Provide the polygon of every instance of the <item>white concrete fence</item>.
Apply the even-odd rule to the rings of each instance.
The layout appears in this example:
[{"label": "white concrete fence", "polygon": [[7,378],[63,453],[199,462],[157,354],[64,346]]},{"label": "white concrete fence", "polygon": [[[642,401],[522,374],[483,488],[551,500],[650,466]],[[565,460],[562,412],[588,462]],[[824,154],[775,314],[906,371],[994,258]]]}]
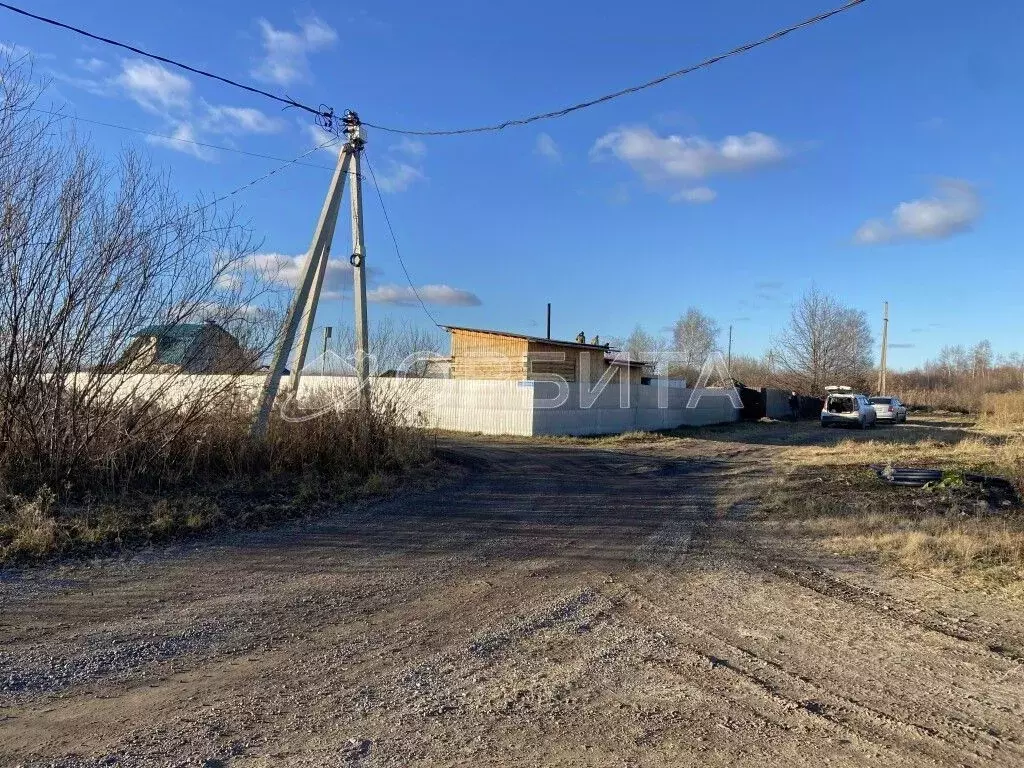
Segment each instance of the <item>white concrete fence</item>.
[{"label": "white concrete fence", "polygon": [[[683,426],[700,426],[738,421],[740,414],[723,390],[704,390],[694,408],[686,407],[693,390],[661,384],[619,386],[610,384],[601,392],[591,392],[574,382],[561,390],[552,382],[485,380],[373,378],[370,385],[382,396],[392,400],[410,424],[424,427],[498,435],[590,435],[668,429]],[[178,402],[206,391],[219,391],[231,385],[239,397],[256,399],[265,377],[256,375],[236,377],[211,375],[129,374],[111,377],[107,385],[144,396],[158,391],[169,402]],[[300,406],[319,408],[353,405],[356,383],[354,377],[303,375],[296,400]]]}]

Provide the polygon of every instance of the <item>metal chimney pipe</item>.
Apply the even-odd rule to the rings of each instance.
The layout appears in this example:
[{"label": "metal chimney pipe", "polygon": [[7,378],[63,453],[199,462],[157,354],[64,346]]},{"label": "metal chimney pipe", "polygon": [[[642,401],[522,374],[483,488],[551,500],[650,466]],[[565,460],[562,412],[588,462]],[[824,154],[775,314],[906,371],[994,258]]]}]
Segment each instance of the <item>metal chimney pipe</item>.
[{"label": "metal chimney pipe", "polygon": [[547,314],[546,331],[546,335],[547,339],[551,340],[551,305],[550,301],[547,305]]}]

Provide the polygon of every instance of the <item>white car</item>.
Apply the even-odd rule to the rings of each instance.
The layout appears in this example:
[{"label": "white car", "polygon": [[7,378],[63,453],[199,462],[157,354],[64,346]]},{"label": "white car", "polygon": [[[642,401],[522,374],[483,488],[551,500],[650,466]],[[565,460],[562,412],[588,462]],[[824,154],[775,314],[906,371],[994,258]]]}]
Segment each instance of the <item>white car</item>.
[{"label": "white car", "polygon": [[902,423],[906,421],[907,417],[907,408],[897,397],[881,396],[870,398],[870,402],[876,413],[878,422],[884,421],[894,423]]},{"label": "white car", "polygon": [[828,393],[824,406],[821,412],[820,422],[822,427],[837,425],[853,426],[862,429],[875,426],[877,419],[877,414],[867,397],[861,394],[854,393],[849,386],[831,386],[825,388]]}]

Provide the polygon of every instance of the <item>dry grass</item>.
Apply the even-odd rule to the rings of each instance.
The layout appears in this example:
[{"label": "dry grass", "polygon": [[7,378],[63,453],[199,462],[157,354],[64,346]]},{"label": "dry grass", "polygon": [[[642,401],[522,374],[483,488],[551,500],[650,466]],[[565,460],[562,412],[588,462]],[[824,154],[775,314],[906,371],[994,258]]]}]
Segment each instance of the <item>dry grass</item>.
[{"label": "dry grass", "polygon": [[942,573],[961,582],[1024,596],[1024,516],[1020,509],[993,502],[970,484],[921,489],[893,487],[878,479],[866,465],[922,466],[1003,476],[1014,480],[1020,490],[1024,485],[1024,436],[979,428],[968,422],[952,427],[940,420],[911,429],[899,429],[868,440],[847,439],[830,446],[787,447],[776,458],[777,475],[764,497],[764,521],[775,534],[799,538],[825,553],[869,557],[885,565],[913,573]]},{"label": "dry grass", "polygon": [[966,387],[917,388],[904,386],[895,388],[892,392],[898,392],[902,401],[914,407],[935,411],[947,411],[965,414],[970,413],[977,413],[982,401],[983,396],[980,391]]},{"label": "dry grass", "polygon": [[1019,431],[1024,431],[1024,392],[1013,392],[1001,394],[991,394],[984,397],[982,408],[982,422],[986,425],[1003,429]]},{"label": "dry grass", "polygon": [[[911,491],[884,487],[851,493],[848,488],[832,494],[823,488],[795,487],[791,483],[788,489],[771,494],[765,503],[765,519],[773,534],[802,540],[825,553],[867,557],[906,573],[942,573],[973,585],[1000,588],[1024,597],[1024,522],[1019,515],[979,512],[977,500],[969,498],[953,498],[940,492]],[[884,498],[895,493],[901,498]]]},{"label": "dry grass", "polygon": [[954,420],[918,418],[912,424],[897,430],[878,430],[868,439],[848,438],[832,444],[786,447],[776,459],[788,469],[860,466],[874,464],[931,467],[1002,476],[1016,483],[1019,489],[1024,490],[1024,434],[977,424],[972,419]]},{"label": "dry grass", "polygon": [[128,485],[124,473],[110,472],[107,485],[91,484],[87,493],[74,493],[66,488],[59,498],[47,485],[27,494],[0,475],[0,563],[41,559],[56,554],[92,555],[227,528],[247,528],[303,516],[340,501],[385,493],[410,472],[431,465],[432,446],[426,433],[404,426],[391,403],[377,402],[368,412],[332,410],[301,424],[274,418],[266,441],[253,441],[248,437],[249,413],[230,413],[196,424],[188,439],[172,443],[160,462],[148,465],[144,473],[132,471]]}]

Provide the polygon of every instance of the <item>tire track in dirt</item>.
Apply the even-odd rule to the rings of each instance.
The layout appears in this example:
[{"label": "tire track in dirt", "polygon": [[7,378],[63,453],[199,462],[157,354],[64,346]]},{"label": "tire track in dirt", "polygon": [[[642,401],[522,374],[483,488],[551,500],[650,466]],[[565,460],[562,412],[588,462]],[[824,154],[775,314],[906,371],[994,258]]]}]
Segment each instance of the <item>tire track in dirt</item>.
[{"label": "tire track in dirt", "polygon": [[[949,721],[928,725],[863,702],[847,691],[837,689],[832,682],[815,680],[773,657],[756,651],[706,624],[698,625],[665,608],[665,586],[663,573],[652,571],[630,582],[626,588],[636,596],[635,618],[644,624],[675,629],[674,640],[682,647],[706,661],[710,669],[724,669],[753,686],[771,700],[787,709],[799,710],[834,725],[837,734],[865,741],[875,747],[888,748],[900,743],[907,749],[940,763],[974,758],[963,752],[982,742],[996,748],[1006,745],[1002,740],[993,737],[984,725]],[[1024,752],[1010,745],[1012,752],[1024,761]],[[954,730],[963,730],[959,738],[952,736]]]},{"label": "tire track in dirt", "polygon": [[[182,558],[158,558],[95,582],[88,573],[73,587],[75,604],[113,627],[130,627],[148,608],[139,600],[117,606],[120,590],[174,590],[184,577],[202,582],[189,608],[216,623],[252,622],[266,642],[241,654],[220,648],[211,658],[186,659],[186,669],[167,681],[108,680],[99,689],[71,688],[59,702],[39,695],[14,711],[39,736],[18,735],[19,757],[62,766],[100,765],[113,753],[126,765],[159,765],[217,759],[242,768],[282,764],[391,766],[459,764],[809,765],[1021,764],[1019,707],[1011,700],[1013,679],[1001,682],[988,702],[985,673],[1006,665],[1007,658],[984,649],[993,627],[919,615],[916,603],[858,585],[787,550],[785,542],[764,542],[741,507],[720,507],[724,489],[768,472],[771,448],[739,444],[709,456],[670,456],[647,448],[627,451],[468,439],[441,447],[462,469],[455,482],[436,491],[400,495],[312,523],[259,532]],[[16,609],[73,649],[77,635],[60,627],[68,601],[43,594]],[[72,760],[67,747],[50,748],[59,737],[61,744],[89,744]],[[951,633],[932,632],[920,622],[944,625]],[[140,710],[160,729],[136,720]]]},{"label": "tire track in dirt", "polygon": [[[764,691],[771,698],[781,697],[789,705],[807,710],[880,746],[891,742],[893,737],[916,735],[915,745],[935,760],[966,759],[963,751],[981,743],[993,748],[1010,749],[1024,763],[1024,750],[995,736],[990,726],[949,716],[932,726],[893,714],[786,667],[782,662],[736,643],[706,626],[698,626],[664,610],[664,593],[671,589],[670,566],[631,579],[630,589],[645,601],[645,609],[659,617],[659,622],[679,627],[689,636],[703,638],[706,649],[690,645],[691,650],[707,658],[712,667],[722,666]],[[715,547],[725,525],[729,543],[724,558],[736,560],[736,550],[743,551],[743,567],[751,565],[775,577],[835,601],[872,610],[885,622],[897,621],[937,633],[946,638],[971,644],[970,655],[975,656],[982,649],[1015,661],[1015,655],[990,641],[977,627],[972,632],[960,623],[952,625],[914,605],[878,591],[847,582],[820,568],[795,565],[776,547],[776,559],[769,559],[763,549],[750,543],[749,531],[740,526],[737,512],[750,508],[751,503],[731,506],[725,516],[700,527],[701,535],[686,542],[694,545],[693,556],[713,559],[722,555]],[[744,462],[730,468],[729,476],[752,474],[766,476],[764,463]],[[931,741],[953,748],[955,752],[927,743]],[[990,755],[975,756],[970,759],[989,761]]]}]

